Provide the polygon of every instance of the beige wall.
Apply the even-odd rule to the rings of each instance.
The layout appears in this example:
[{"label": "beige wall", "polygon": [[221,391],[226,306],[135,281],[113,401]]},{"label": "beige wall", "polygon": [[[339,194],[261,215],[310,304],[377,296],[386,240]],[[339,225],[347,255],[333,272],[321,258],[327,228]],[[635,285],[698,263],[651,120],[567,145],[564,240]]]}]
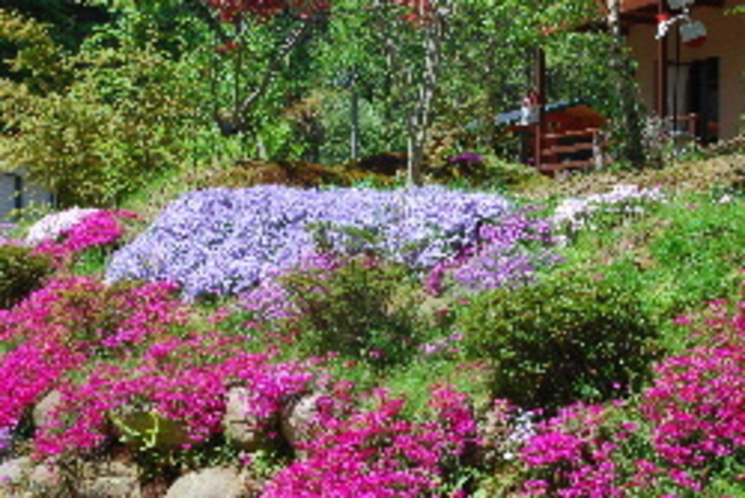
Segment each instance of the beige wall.
[{"label": "beige wall", "polygon": [[[694,6],[691,12],[691,17],[702,22],[706,26],[708,33],[706,42],[700,48],[690,48],[681,43],[681,62],[685,62],[719,56],[719,138],[730,138],[743,131],[745,127],[741,117],[745,112],[745,15],[725,15],[721,9]],[[642,97],[650,112],[654,109],[654,80],[657,43],[655,38],[656,26],[650,25],[636,25],[631,28],[628,37],[628,43],[638,64],[637,78],[641,86]],[[668,36],[669,48],[668,57],[671,61],[675,57],[672,29]],[[737,0],[725,0],[726,8],[742,3]]]}]

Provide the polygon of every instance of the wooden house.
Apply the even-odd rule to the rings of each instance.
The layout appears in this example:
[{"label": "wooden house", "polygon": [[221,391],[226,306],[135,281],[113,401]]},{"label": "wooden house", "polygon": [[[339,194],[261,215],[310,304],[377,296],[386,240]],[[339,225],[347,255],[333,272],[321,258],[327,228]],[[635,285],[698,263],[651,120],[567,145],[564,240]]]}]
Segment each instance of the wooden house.
[{"label": "wooden house", "polygon": [[[745,114],[745,13],[735,14],[734,9],[739,6],[745,8],[745,0],[621,0],[620,18],[627,45],[638,65],[636,76],[644,103],[674,132],[688,133],[704,144],[723,139],[730,139],[742,133]],[[607,5],[600,0],[603,9]]]},{"label": "wooden house", "polygon": [[[519,109],[500,114],[497,119],[498,124],[505,126],[507,130],[519,136],[522,143],[521,159],[523,163],[535,165],[544,173],[550,174],[567,169],[583,169],[600,167],[603,159],[603,128],[606,123],[605,117],[581,100],[545,104],[543,109],[542,122],[542,141],[536,142],[536,133],[538,128],[535,123],[524,122],[524,109]],[[540,162],[536,163],[536,152],[540,149]]]}]

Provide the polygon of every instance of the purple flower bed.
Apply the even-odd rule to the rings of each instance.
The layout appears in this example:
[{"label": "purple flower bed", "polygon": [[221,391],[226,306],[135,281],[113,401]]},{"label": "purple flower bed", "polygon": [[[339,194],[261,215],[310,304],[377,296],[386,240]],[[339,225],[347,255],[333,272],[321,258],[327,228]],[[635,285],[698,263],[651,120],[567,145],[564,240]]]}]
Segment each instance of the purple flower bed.
[{"label": "purple flower bed", "polygon": [[248,289],[276,271],[293,267],[305,256],[320,248],[346,254],[373,252],[418,270],[430,269],[438,262],[475,243],[479,237],[479,227],[484,221],[498,219],[510,210],[510,203],[499,195],[461,192],[436,186],[394,191],[382,191],[358,188],[325,190],[306,190],[277,186],[259,186],[247,189],[214,189],[189,193],[170,205],[142,235],[115,253],[106,273],[106,281],[112,282],[124,279],[165,280],[181,285],[188,299],[204,293],[234,294]]}]

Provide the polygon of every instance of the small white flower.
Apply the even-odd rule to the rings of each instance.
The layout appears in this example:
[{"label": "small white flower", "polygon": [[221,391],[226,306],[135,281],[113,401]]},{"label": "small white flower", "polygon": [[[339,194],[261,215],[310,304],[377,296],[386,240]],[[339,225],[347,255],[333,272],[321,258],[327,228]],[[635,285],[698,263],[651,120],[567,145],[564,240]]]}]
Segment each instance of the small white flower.
[{"label": "small white flower", "polygon": [[25,239],[25,244],[30,247],[36,246],[44,241],[53,240],[59,237],[63,232],[72,228],[88,216],[100,210],[93,208],[72,208],[67,210],[47,215],[42,218],[30,227]]}]

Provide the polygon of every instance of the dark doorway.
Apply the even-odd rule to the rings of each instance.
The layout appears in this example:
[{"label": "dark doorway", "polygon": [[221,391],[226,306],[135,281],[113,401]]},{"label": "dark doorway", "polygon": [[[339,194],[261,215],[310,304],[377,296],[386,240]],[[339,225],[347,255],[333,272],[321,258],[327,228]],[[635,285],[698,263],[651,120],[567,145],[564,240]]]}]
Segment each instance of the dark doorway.
[{"label": "dark doorway", "polygon": [[702,143],[710,143],[716,141],[718,137],[719,107],[719,58],[708,58],[701,60],[693,61],[690,66],[688,82],[688,104],[689,112],[694,113],[698,116],[698,134]]}]

